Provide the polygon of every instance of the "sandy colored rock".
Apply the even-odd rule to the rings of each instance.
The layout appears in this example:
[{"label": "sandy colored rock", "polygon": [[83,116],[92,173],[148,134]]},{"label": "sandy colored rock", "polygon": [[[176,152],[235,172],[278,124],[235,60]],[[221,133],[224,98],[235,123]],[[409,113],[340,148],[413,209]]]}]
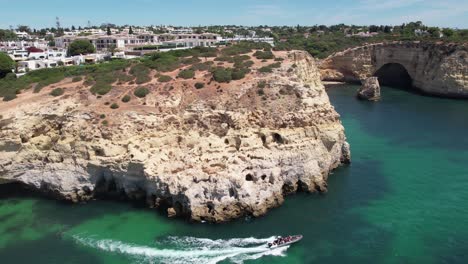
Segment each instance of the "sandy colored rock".
[{"label": "sandy colored rock", "polygon": [[172,218],[177,216],[176,210],[175,209],[171,207],[172,208],[168,208],[167,210],[167,214],[169,218]]},{"label": "sandy colored rock", "polygon": [[467,44],[454,44],[434,43],[412,42],[394,42],[390,43],[378,43],[350,49],[336,53],[323,60],[320,65],[322,80],[327,81],[340,81],[357,83],[364,79],[375,75],[377,71],[386,65],[393,64],[398,64],[403,66],[411,78],[413,87],[425,93],[440,96],[462,98],[468,98],[468,49]]},{"label": "sandy colored rock", "polygon": [[[350,160],[349,148],[339,116],[332,106],[320,80],[320,75],[314,59],[305,52],[280,52],[275,54],[285,59],[272,75],[254,72],[244,79],[225,84],[213,83],[200,90],[194,88],[194,82],[206,79],[206,73],[197,73],[196,80],[180,80],[170,86],[153,81],[147,85],[152,93],[143,99],[134,98],[127,104],[119,103],[120,108],[112,111],[104,102],[117,100],[125,94],[131,94],[129,86],[117,86],[108,94],[99,99],[89,94],[89,87],[75,87],[70,81],[58,84],[65,88],[65,94],[58,98],[49,97],[49,86],[38,94],[26,91],[13,101],[0,103],[0,114],[4,117],[0,122],[0,179],[17,181],[60,198],[76,202],[89,200],[99,193],[125,194],[128,198],[145,200],[150,207],[169,208],[168,215],[189,218],[196,221],[220,222],[248,215],[259,216],[282,203],[286,195],[298,191],[327,192],[327,177],[331,170]],[[259,81],[265,81],[267,85],[260,94],[258,86]],[[102,124],[101,114],[106,114],[107,125]]]},{"label": "sandy colored rock", "polygon": [[362,81],[362,86],[358,92],[357,96],[361,99],[366,100],[372,101],[376,101],[380,100],[381,97],[380,88],[379,82],[377,77],[370,77]]}]

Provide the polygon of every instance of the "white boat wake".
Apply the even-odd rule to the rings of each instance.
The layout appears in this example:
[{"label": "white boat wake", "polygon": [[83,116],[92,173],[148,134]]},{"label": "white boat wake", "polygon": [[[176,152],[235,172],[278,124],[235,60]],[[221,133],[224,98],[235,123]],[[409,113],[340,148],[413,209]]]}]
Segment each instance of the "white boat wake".
[{"label": "white boat wake", "polygon": [[101,240],[79,236],[72,236],[75,240],[84,245],[109,252],[126,255],[135,260],[136,263],[166,263],[177,264],[182,263],[213,264],[226,260],[231,262],[240,264],[247,260],[254,260],[268,255],[273,256],[285,256],[285,253],[289,246],[282,247],[271,250],[266,247],[267,242],[274,240],[274,237],[259,239],[251,237],[249,238],[237,238],[225,240],[220,239],[214,240],[204,238],[184,237],[170,237],[158,241],[153,245],[148,246],[131,244],[113,240]]}]

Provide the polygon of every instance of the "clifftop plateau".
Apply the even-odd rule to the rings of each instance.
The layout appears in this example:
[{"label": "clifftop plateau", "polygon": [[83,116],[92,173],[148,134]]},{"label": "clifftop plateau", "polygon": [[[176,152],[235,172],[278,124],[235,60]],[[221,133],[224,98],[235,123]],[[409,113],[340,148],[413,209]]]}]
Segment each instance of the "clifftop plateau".
[{"label": "clifftop plateau", "polygon": [[[115,80],[110,90],[100,94],[95,82],[88,77],[78,78],[67,77],[60,81],[36,90],[23,90],[15,100],[0,103],[0,179],[18,182],[58,198],[76,202],[87,201],[100,194],[124,196],[131,199],[144,199],[148,206],[163,209],[170,216],[186,217],[196,221],[222,222],[248,215],[259,216],[282,203],[286,195],[298,191],[327,192],[327,177],[331,170],[350,160],[349,148],[339,116],[331,105],[320,79],[320,74],[314,59],[304,51],[274,52],[275,63],[272,57],[265,59],[252,51],[245,53],[243,60],[187,57],[183,59],[203,62],[185,64],[176,69],[159,70],[152,68],[135,69],[131,66],[119,72],[128,77],[136,70],[144,71],[150,78],[137,85],[131,78]],[[245,68],[243,78],[232,78],[238,64],[251,60]],[[230,69],[231,79],[223,80],[223,70],[214,66]],[[210,67],[200,67],[202,63]]]}]

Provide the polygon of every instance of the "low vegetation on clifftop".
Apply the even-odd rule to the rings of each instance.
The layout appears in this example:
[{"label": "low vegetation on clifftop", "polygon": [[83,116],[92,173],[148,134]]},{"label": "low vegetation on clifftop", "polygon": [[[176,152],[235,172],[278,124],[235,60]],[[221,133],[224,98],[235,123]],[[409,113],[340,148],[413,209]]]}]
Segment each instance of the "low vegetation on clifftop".
[{"label": "low vegetation on clifftop", "polygon": [[[154,79],[161,83],[177,82],[177,79],[189,81],[196,78],[202,84],[214,82],[227,83],[233,80],[240,80],[253,70],[254,59],[258,60],[260,72],[271,72],[271,68],[278,66],[281,62],[273,63],[274,56],[269,45],[264,43],[257,43],[244,42],[221,49],[202,47],[184,50],[176,50],[164,53],[158,52],[148,54],[143,58],[132,60],[115,60],[100,64],[44,69],[28,73],[18,79],[12,73],[6,74],[4,78],[0,79],[0,96],[6,102],[14,99],[25,90],[32,89],[36,92],[40,92],[42,88],[59,83],[67,79],[80,85],[89,87],[91,93],[97,96],[102,96],[110,92],[113,86],[120,86],[124,85],[131,86],[140,86],[149,83]],[[251,57],[248,53],[254,53]]]}]

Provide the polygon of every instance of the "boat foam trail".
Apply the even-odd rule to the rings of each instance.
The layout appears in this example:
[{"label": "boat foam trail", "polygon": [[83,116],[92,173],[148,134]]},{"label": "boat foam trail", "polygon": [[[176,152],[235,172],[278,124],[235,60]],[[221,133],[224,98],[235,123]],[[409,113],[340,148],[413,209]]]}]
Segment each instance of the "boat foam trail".
[{"label": "boat foam trail", "polygon": [[[264,245],[275,237],[259,239],[251,237],[249,238],[238,238],[223,240],[222,239],[214,240],[205,238],[183,237],[170,237],[156,242],[156,247],[131,244],[108,239],[100,240],[88,237],[78,236],[74,236],[75,240],[84,245],[109,252],[127,255],[132,258],[141,263],[169,263],[173,264],[186,263],[203,263],[214,264],[224,260],[228,260],[234,263],[242,263],[246,260],[254,260],[268,255],[279,256],[285,256],[285,252],[289,247],[282,247],[272,250],[269,249]],[[168,250],[167,247],[175,247]]]}]

